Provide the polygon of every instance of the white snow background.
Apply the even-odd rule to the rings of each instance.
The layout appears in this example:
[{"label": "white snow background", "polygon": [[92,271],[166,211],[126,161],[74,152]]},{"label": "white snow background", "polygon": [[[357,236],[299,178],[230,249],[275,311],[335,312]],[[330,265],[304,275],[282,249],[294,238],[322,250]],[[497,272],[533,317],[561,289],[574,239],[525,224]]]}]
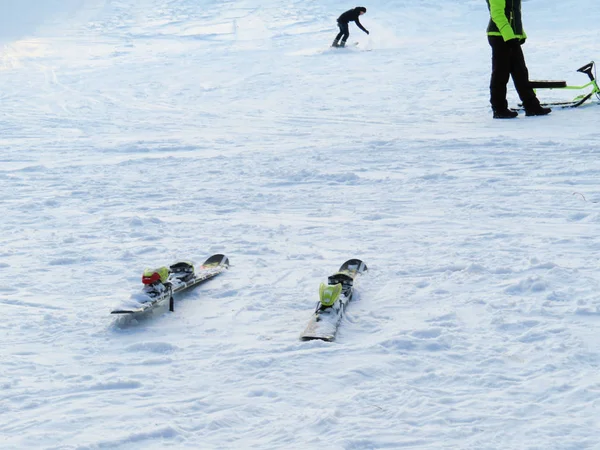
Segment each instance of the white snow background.
[{"label": "white snow background", "polygon": [[[262,0],[0,0],[0,306],[0,449],[577,449],[600,448],[600,274],[598,266],[600,216],[599,109],[595,104],[573,110],[555,110],[550,116],[493,121],[489,106],[490,49],[485,34],[489,14],[483,0],[387,0],[370,4],[362,22],[371,33],[368,37],[351,24],[352,49],[330,50],[337,15],[356,4],[338,1]],[[524,49],[532,79],[562,79],[581,85],[588,79],[574,70],[600,55],[598,0],[532,1],[523,1],[524,22],[529,37]],[[226,253],[233,266],[225,274],[176,298],[175,310],[134,324],[115,321],[109,310],[141,288],[142,269],[188,259],[200,262],[212,253]],[[347,259],[359,257],[368,265],[334,343],[298,341],[318,298],[318,285]],[[560,91],[539,92],[541,99],[562,98]],[[508,101],[518,101],[511,83]]]}]

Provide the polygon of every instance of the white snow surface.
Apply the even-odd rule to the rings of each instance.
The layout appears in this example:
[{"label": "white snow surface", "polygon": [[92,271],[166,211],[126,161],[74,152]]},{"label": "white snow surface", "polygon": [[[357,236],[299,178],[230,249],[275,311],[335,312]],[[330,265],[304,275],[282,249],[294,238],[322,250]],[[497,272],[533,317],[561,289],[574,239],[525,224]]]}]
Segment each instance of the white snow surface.
[{"label": "white snow surface", "polygon": [[[387,0],[368,5],[361,22],[372,32],[368,37],[351,24],[352,49],[330,50],[338,14],[355,5],[335,0],[309,1],[287,0],[0,0],[0,303],[2,307],[0,367],[0,448],[5,449],[600,449],[600,276],[598,266],[600,214],[599,109],[595,104],[573,110],[555,110],[550,116],[493,121],[489,106],[490,49],[485,36],[488,14],[484,0]],[[562,79],[577,85],[587,80],[574,70],[599,56],[597,0],[523,1],[524,22],[529,37],[524,49],[532,79]],[[124,325],[109,315],[110,308],[141,287],[142,270],[182,260],[201,261],[212,253],[225,253],[233,264],[229,271],[176,299],[175,310]],[[318,300],[318,286],[348,258],[361,258],[368,265],[334,343],[298,340]],[[510,85],[510,104],[519,101]]]}]

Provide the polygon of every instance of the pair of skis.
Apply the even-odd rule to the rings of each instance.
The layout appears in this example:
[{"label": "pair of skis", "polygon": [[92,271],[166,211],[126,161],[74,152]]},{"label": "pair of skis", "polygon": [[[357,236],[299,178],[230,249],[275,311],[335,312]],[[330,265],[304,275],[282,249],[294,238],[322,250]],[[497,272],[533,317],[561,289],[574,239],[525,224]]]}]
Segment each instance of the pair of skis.
[{"label": "pair of skis", "polygon": [[[174,311],[174,294],[187,290],[217,276],[229,268],[229,260],[224,254],[215,254],[209,258],[196,270],[191,262],[179,262],[167,267],[144,271],[142,279],[144,286],[141,292],[135,296],[134,305],[113,310],[111,314],[119,315],[140,316],[153,311],[169,303],[169,310]],[[354,284],[356,277],[367,270],[365,263],[358,259],[350,259],[343,264],[336,273],[328,277],[327,284],[321,283],[319,290],[319,300],[306,328],[301,335],[301,340],[316,340],[333,341],[347,305],[352,299],[354,292]]]},{"label": "pair of skis", "polygon": [[168,267],[163,267],[153,270],[146,270],[142,278],[144,285],[142,292],[135,296],[134,305],[113,310],[110,314],[133,315],[142,315],[165,305],[169,301],[169,310],[174,312],[174,294],[194,287],[220,274],[229,267],[229,260],[224,254],[215,254],[209,258],[196,270],[191,262],[178,262]]},{"label": "pair of skis", "polygon": [[364,262],[358,259],[352,259],[345,262],[336,273],[328,277],[328,282],[320,284],[319,293],[320,299],[312,316],[305,330],[300,336],[301,340],[316,340],[333,341],[335,337],[340,323],[347,305],[352,299],[354,292],[354,283],[358,275],[363,273],[368,269]]}]

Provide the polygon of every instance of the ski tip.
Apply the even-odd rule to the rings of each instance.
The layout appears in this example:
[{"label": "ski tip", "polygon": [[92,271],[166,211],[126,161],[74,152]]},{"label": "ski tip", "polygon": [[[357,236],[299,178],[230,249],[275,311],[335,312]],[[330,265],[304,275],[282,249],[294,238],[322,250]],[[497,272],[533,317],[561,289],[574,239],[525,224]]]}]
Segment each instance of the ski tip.
[{"label": "ski tip", "polygon": [[362,273],[366,271],[368,269],[366,265],[362,260],[358,259],[351,259],[342,264],[342,265],[339,270],[341,271],[346,270],[356,270],[357,273]]},{"label": "ski tip", "polygon": [[203,267],[216,266],[223,266],[227,268],[228,268],[230,264],[229,262],[229,258],[222,254],[215,254],[208,258],[202,265]]},{"label": "ski tip", "polygon": [[332,342],[334,341],[334,337],[330,336],[320,336],[306,335],[302,335],[300,338],[301,341],[311,341],[318,340],[328,342]]}]

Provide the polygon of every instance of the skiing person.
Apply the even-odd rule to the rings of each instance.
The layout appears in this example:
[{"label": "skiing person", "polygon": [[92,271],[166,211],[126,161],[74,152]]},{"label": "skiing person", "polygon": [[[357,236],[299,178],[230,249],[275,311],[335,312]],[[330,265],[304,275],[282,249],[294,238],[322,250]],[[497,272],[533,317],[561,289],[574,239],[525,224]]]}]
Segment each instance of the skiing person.
[{"label": "skiing person", "polygon": [[486,0],[491,16],[487,30],[488,41],[492,49],[492,71],[490,83],[490,101],[493,111],[493,117],[499,119],[516,118],[519,112],[509,109],[506,97],[507,91],[507,84],[511,75],[518,94],[521,100],[527,116],[537,116],[550,114],[551,109],[542,107],[534,91],[530,86],[528,70],[526,65],[521,47],[525,42],[527,37],[524,31],[521,18],[521,0]]},{"label": "skiing person", "polygon": [[[332,43],[332,47],[345,47],[346,42],[349,36],[349,30],[348,26],[350,21],[354,21],[358,27],[368,35],[369,31],[365,29],[362,25],[359,20],[359,16],[365,14],[367,10],[365,7],[359,6],[347,11],[340,15],[337,21],[338,26],[340,31]],[[338,43],[341,37],[341,41],[338,45]]]}]

